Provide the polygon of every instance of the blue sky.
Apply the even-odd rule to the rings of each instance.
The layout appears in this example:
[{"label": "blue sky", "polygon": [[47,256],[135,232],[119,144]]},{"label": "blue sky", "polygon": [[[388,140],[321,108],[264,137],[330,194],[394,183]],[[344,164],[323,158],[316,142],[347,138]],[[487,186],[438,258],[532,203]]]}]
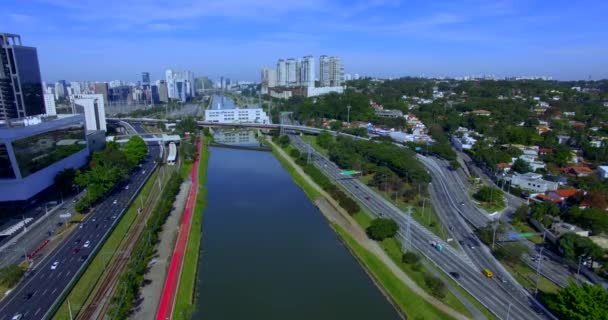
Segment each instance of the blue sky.
[{"label": "blue sky", "polygon": [[139,79],[141,71],[149,71],[153,79],[161,78],[166,68],[187,69],[216,78],[222,75],[235,79],[258,80],[261,65],[273,66],[278,58],[325,54],[342,56],[346,72],[385,77],[412,76],[460,76],[470,74],[524,75],[546,75],[561,79],[608,78],[608,1],[544,1],[438,0],[422,1],[378,0],[361,1],[305,0],[201,0],[0,0],[0,31],[21,34],[24,44],[37,47],[43,78],[50,81],[59,79],[86,80]]}]

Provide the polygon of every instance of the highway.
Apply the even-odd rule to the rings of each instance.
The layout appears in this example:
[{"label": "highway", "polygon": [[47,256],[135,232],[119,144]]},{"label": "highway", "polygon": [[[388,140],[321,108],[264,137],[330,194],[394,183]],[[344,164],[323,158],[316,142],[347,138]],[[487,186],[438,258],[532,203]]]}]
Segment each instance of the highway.
[{"label": "highway", "polygon": [[[401,242],[406,248],[412,246],[429,259],[445,273],[458,272],[460,277],[452,278],[498,317],[504,319],[545,319],[545,316],[539,314],[524,292],[516,292],[503,288],[497,278],[489,279],[483,276],[480,269],[475,265],[481,261],[473,261],[465,254],[460,252],[452,247],[412,219],[408,217],[395,206],[369,188],[358,180],[341,175],[342,170],[333,163],[311,148],[297,136],[290,136],[292,142],[302,153],[311,152],[313,161],[316,166],[355,197],[358,201],[368,208],[370,212],[380,217],[389,217],[397,221],[400,226],[398,237]],[[443,244],[444,250],[440,253],[429,244],[432,240]]]},{"label": "highway", "polygon": [[[112,229],[126,209],[129,203],[136,195],[156,166],[154,159],[159,155],[161,150],[159,145],[150,145],[149,154],[139,167],[132,172],[128,181],[120,186],[109,196],[95,207],[72,233],[65,239],[63,243],[36,265],[16,288],[0,302],[0,320],[8,320],[16,314],[21,313],[24,320],[33,319],[47,319],[52,316],[49,312],[54,304],[77,274],[93,257],[91,253],[97,250],[102,244],[102,240]],[[54,271],[51,267],[55,262],[59,263]],[[85,247],[87,240],[90,244]]]}]

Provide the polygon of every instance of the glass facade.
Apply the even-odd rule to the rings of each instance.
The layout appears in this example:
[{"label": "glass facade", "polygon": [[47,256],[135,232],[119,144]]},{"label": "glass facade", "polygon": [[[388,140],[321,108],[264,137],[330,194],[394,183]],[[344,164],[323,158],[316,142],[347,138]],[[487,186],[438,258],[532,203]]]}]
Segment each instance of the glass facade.
[{"label": "glass facade", "polygon": [[17,140],[12,143],[14,151],[21,174],[23,178],[73,154],[86,148],[86,141],[84,124],[67,126],[19,140]]},{"label": "glass facade", "polygon": [[13,169],[7,150],[6,144],[1,143],[0,146],[0,179],[16,179]]},{"label": "glass facade", "polygon": [[35,48],[19,47],[14,47],[14,54],[18,67],[18,73],[21,84],[21,91],[23,96],[25,112],[27,116],[37,115],[45,113],[44,100],[42,89],[42,84],[37,53]]}]

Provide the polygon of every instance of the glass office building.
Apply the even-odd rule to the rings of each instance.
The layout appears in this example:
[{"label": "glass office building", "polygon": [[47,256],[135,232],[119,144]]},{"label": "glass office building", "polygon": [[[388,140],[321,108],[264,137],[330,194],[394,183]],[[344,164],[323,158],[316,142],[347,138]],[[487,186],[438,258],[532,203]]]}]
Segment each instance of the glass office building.
[{"label": "glass office building", "polygon": [[15,124],[14,122],[7,126],[0,129],[0,201],[20,201],[29,199],[53,184],[55,176],[61,171],[68,168],[80,168],[86,164],[89,154],[87,142],[84,115],[80,114],[50,118],[43,118],[34,124],[29,124],[25,121]]}]

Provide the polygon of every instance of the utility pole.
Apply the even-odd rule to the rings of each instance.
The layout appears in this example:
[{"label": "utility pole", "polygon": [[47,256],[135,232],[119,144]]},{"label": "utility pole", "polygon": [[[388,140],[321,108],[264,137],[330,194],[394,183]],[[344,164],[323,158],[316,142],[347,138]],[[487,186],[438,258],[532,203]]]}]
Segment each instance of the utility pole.
[{"label": "utility pole", "polygon": [[407,223],[406,228],[406,246],[408,250],[411,250],[412,246],[411,245],[411,234],[410,230],[411,220],[411,207],[408,207],[407,211],[406,212],[407,220],[406,218]]},{"label": "utility pole", "polygon": [[541,247],[537,264],[537,275],[535,291],[535,297],[537,294],[538,290],[538,286],[540,278],[540,270],[542,258],[542,254],[544,247]]},{"label": "utility pole", "polygon": [[68,302],[68,306],[69,316],[70,320],[73,320],[73,316],[71,306],[69,299],[66,301]]},{"label": "utility pole", "polygon": [[493,231],[492,246],[492,250],[494,250],[495,244],[495,238],[497,226],[497,223],[495,222],[494,221],[493,228],[494,226]]}]

